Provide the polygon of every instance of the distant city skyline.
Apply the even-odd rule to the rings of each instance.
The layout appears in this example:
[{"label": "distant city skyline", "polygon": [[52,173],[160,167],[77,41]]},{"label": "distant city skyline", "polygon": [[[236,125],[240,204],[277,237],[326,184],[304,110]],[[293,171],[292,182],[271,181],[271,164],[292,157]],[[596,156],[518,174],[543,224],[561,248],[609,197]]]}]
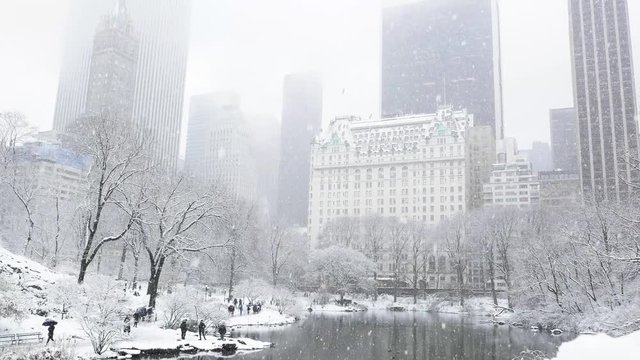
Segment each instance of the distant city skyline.
[{"label": "distant city skyline", "polygon": [[[266,114],[280,118],[283,74],[296,71],[317,70],[323,72],[325,83],[325,124],[335,115],[351,114],[367,116],[379,108],[379,39],[380,3],[371,0],[315,1],[275,0],[271,2],[222,0],[214,2],[194,0],[185,97],[209,91],[235,90],[242,96],[244,112]],[[567,1],[535,0],[509,1],[500,0],[505,135],[517,138],[522,147],[528,147],[533,140],[549,141],[548,109],[573,106],[572,95]],[[0,59],[0,78],[5,79],[0,86],[0,110],[16,110],[24,112],[31,122],[43,130],[51,128],[62,52],[62,41],[70,0],[47,1],[43,0],[9,1],[0,2],[0,50],[5,54],[11,54]],[[640,49],[640,3],[631,1],[629,6],[633,47],[636,55]],[[185,105],[182,120],[182,154],[185,146],[187,110]],[[247,30],[245,24],[255,24],[259,32]],[[539,18],[545,18],[545,26],[540,26]],[[237,26],[243,26],[239,31],[231,31]]]}]

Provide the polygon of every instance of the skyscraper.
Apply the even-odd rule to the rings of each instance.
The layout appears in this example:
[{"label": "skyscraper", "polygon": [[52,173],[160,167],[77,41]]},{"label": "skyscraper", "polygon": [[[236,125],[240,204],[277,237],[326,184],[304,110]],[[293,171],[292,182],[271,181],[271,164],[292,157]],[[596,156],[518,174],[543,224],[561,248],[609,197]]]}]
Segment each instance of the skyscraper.
[{"label": "skyscraper", "polygon": [[287,75],[284,80],[281,137],[280,161],[278,179],[278,216],[291,224],[302,226],[307,226],[307,217],[309,197],[310,165],[311,142],[321,126],[322,117],[323,89],[321,80],[317,74],[309,73],[296,73]]},{"label": "skyscraper", "polygon": [[576,134],[576,113],[575,108],[565,108],[561,109],[550,109],[550,133],[553,168],[576,173],[578,169],[578,148]]},{"label": "skyscraper", "polygon": [[465,108],[474,115],[475,125],[490,125],[495,131],[495,139],[502,139],[504,135],[502,113],[502,102],[498,8],[495,0],[425,0],[396,6],[387,7],[383,11],[382,52],[382,115],[434,113],[440,104],[448,103],[457,108]]},{"label": "skyscraper", "polygon": [[61,132],[78,118],[85,113],[91,61],[91,57],[93,53],[93,43],[97,28],[103,16],[107,15],[115,7],[115,0],[99,1],[71,0],[70,5],[70,11],[66,25],[61,65],[53,123],[54,130]]},{"label": "skyscraper", "polygon": [[[139,39],[136,84],[133,96],[132,119],[146,136],[150,137],[150,149],[156,162],[167,168],[175,168],[177,164],[183,103],[187,56],[189,40],[189,23],[192,1],[188,0],[130,0],[125,3],[130,11],[135,34]],[[102,16],[109,13],[121,0],[88,1],[74,0],[71,5],[71,11],[69,20],[54,118],[54,130],[64,131],[69,124],[85,113],[94,34]]]},{"label": "skyscraper", "polygon": [[637,172],[628,165],[628,156],[638,159],[638,131],[635,116],[636,109],[635,102],[633,68],[626,0],[569,0],[569,6],[574,82],[574,102],[577,108],[577,125],[579,148],[580,176],[584,199],[623,201],[629,197],[629,182],[637,182],[639,177]]},{"label": "skyscraper", "polygon": [[209,93],[191,97],[185,160],[185,169],[188,173],[205,182],[222,184],[234,195],[239,196],[247,200],[255,199],[257,183],[255,161],[252,155],[250,139],[246,122],[240,110],[238,96],[232,93]]},{"label": "skyscraper", "polygon": [[134,33],[126,7],[123,3],[119,3],[113,14],[104,17],[95,35],[91,62],[86,104],[86,114],[93,114],[107,113],[118,118],[130,121],[132,113],[133,97],[135,86],[137,59],[139,42]]}]

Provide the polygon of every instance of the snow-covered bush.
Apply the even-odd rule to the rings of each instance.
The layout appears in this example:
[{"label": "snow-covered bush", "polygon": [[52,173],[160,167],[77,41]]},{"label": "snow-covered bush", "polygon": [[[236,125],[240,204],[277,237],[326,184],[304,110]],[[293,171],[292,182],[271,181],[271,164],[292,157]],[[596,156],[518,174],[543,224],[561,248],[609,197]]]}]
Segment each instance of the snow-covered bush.
[{"label": "snow-covered bush", "polygon": [[293,293],[288,289],[283,287],[272,287],[269,291],[268,295],[280,314],[283,314],[291,309],[296,303],[294,297]]},{"label": "snow-covered bush", "polygon": [[265,297],[269,292],[271,286],[261,279],[247,279],[240,282],[236,287],[236,296],[240,298],[246,298],[249,303],[254,303],[259,299]]},{"label": "snow-covered bush", "polygon": [[310,266],[310,271],[311,277],[321,285],[321,288],[325,287],[330,291],[340,294],[341,301],[346,293],[357,292],[366,292],[366,288],[368,284],[367,279],[369,274],[373,273],[374,266],[372,261],[359,251],[344,247],[338,246],[332,246],[326,249],[316,250],[312,255],[312,260]]},{"label": "snow-covered bush", "polygon": [[57,347],[38,348],[12,347],[3,349],[0,353],[0,360],[76,360],[74,349],[74,347],[67,343],[63,343]]},{"label": "snow-covered bush", "polygon": [[66,278],[57,282],[50,292],[48,298],[48,303],[51,309],[55,309],[54,311],[61,314],[62,319],[69,316],[70,312],[73,308],[73,305],[76,304],[81,293],[80,287],[74,279],[70,278]]},{"label": "snow-covered bush", "polygon": [[29,303],[18,286],[9,282],[4,277],[0,277],[0,318],[7,318],[17,320],[24,318],[29,313],[28,305]]},{"label": "snow-covered bush", "polygon": [[81,324],[83,330],[90,340],[95,353],[100,354],[109,349],[109,346],[119,337],[122,323],[122,311],[117,294],[121,293],[119,285],[112,281],[101,281],[96,283],[86,284],[84,288],[86,296],[80,310]]},{"label": "snow-covered bush", "polygon": [[184,319],[189,311],[189,296],[183,291],[175,291],[171,294],[163,297],[162,327],[166,329],[177,329],[180,323]]}]

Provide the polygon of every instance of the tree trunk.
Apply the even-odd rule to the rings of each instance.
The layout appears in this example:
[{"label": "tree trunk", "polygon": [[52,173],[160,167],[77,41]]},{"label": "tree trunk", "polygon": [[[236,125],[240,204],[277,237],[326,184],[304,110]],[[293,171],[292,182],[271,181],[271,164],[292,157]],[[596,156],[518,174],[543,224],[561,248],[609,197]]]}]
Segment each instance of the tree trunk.
[{"label": "tree trunk", "polygon": [[[373,297],[374,295],[374,301],[377,301],[378,296],[377,283],[377,271],[374,271],[373,275],[374,281],[374,292]],[[377,264],[376,265],[377,267]]]},{"label": "tree trunk", "polygon": [[417,304],[418,280],[418,274],[419,270],[417,267],[417,258],[414,262],[413,281],[413,304]]},{"label": "tree trunk", "polygon": [[151,265],[151,274],[147,291],[149,295],[149,301],[148,306],[154,308],[155,308],[156,304],[156,299],[158,294],[158,290],[159,282],[165,260],[165,257],[161,257],[157,262],[157,265]]},{"label": "tree trunk", "polygon": [[96,265],[96,273],[99,274],[100,274],[100,270],[102,257],[102,252],[101,248],[98,252],[98,257]]},{"label": "tree trunk", "polygon": [[88,265],[84,257],[80,260],[80,269],[77,282],[79,283],[77,284],[82,284],[84,281],[85,276]]},{"label": "tree trunk", "polygon": [[138,271],[139,265],[139,255],[135,255],[134,253],[134,269],[132,283],[132,290],[137,290]]},{"label": "tree trunk", "polygon": [[122,252],[121,253],[119,269],[118,273],[117,280],[122,280],[123,278],[124,269],[126,260],[127,248],[127,243],[123,242]]},{"label": "tree trunk", "polygon": [[495,282],[495,272],[493,260],[493,252],[492,249],[489,253],[489,260],[488,262],[490,282],[490,288],[494,305],[498,305],[496,289]]},{"label": "tree trunk", "polygon": [[89,257],[90,259],[90,253],[94,237],[94,232],[91,231],[88,226],[84,230],[88,232],[86,235],[86,240],[84,245],[84,249],[82,253],[82,256],[80,260],[80,267],[78,279],[78,284],[82,284],[84,280],[87,269],[90,262]]},{"label": "tree trunk", "polygon": [[236,268],[235,266],[236,256],[236,251],[235,244],[233,244],[231,249],[230,264],[229,282],[228,293],[228,301],[231,301],[232,297],[234,280]]},{"label": "tree trunk", "polygon": [[29,214],[28,220],[29,224],[27,240],[26,240],[24,248],[24,256],[27,256],[28,250],[32,240],[32,236],[34,225],[34,223]]}]

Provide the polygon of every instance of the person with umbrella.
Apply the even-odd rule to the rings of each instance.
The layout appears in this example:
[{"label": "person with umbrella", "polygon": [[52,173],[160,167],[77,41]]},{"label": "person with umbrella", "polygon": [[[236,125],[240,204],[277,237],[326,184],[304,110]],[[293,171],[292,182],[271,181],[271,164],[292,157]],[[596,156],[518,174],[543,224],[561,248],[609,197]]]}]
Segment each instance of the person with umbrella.
[{"label": "person with umbrella", "polygon": [[41,325],[49,327],[48,328],[48,337],[47,341],[45,345],[46,345],[50,342],[48,341],[55,341],[53,338],[55,327],[56,324],[57,326],[57,322],[53,320],[49,319],[46,319],[44,323]]}]

